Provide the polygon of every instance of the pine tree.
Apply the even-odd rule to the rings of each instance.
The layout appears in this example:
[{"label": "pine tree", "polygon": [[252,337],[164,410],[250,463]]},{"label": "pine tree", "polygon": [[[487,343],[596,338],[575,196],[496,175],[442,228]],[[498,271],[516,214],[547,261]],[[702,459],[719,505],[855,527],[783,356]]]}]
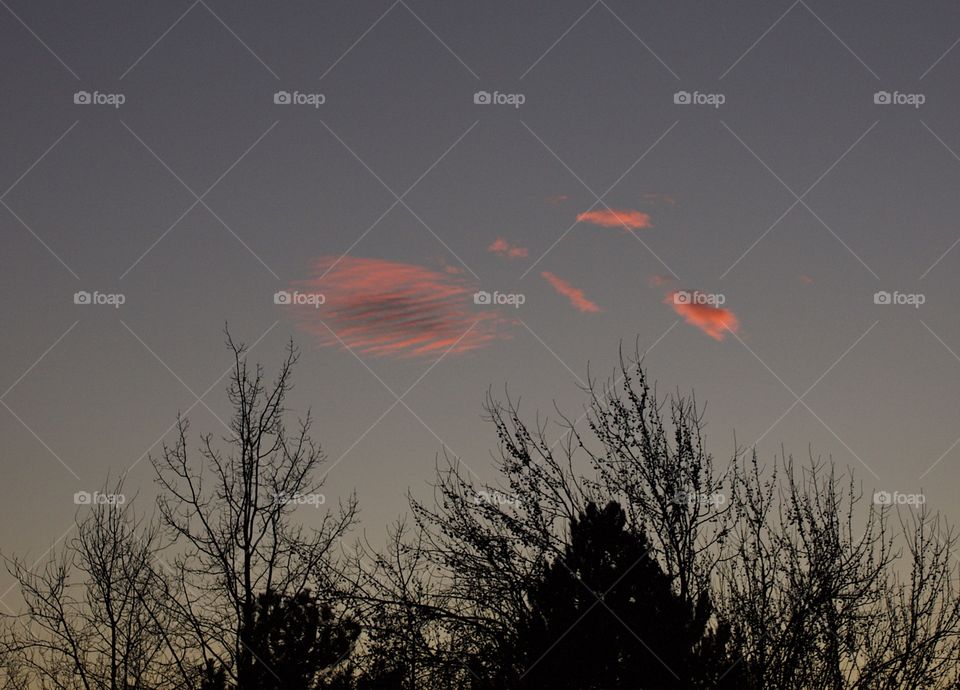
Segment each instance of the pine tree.
[{"label": "pine tree", "polygon": [[610,502],[602,509],[592,502],[570,526],[569,542],[563,553],[545,567],[540,581],[528,592],[529,616],[521,626],[521,648],[526,663],[519,687],[564,690],[627,690],[708,687],[729,668],[722,639],[709,630],[711,610],[707,600],[692,608],[674,592],[670,582],[651,552],[651,545],[644,533],[627,529],[625,513],[616,502]]},{"label": "pine tree", "polygon": [[263,592],[257,597],[252,626],[247,637],[255,661],[250,678],[241,679],[241,687],[253,690],[309,690],[341,687],[343,679],[336,668],[350,652],[359,634],[359,627],[352,619],[337,620],[331,608],[321,604],[309,590],[302,590],[291,596],[281,596],[272,591]]}]

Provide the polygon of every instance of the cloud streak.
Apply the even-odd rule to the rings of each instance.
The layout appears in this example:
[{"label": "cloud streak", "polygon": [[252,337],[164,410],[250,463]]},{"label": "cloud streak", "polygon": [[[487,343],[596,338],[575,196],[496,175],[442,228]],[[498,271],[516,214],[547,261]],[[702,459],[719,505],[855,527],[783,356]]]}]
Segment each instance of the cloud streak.
[{"label": "cloud streak", "polygon": [[579,289],[552,273],[545,271],[540,274],[554,289],[559,294],[566,297],[574,308],[582,312],[600,312],[601,310],[599,306],[585,297],[583,290]]},{"label": "cloud streak", "polygon": [[313,277],[292,284],[299,291],[323,294],[324,301],[319,308],[291,306],[299,327],[317,337],[322,345],[346,347],[360,354],[376,356],[411,357],[463,353],[486,346],[498,337],[495,331],[500,318],[494,309],[477,310],[472,303],[476,286],[460,276],[415,265],[378,259],[348,257],[320,257],[313,262]]},{"label": "cloud streak", "polygon": [[650,216],[643,212],[633,209],[601,209],[580,213],[576,219],[581,222],[593,224],[601,227],[614,228],[642,229],[652,227]]},{"label": "cloud streak", "polygon": [[[668,305],[689,324],[699,329],[713,339],[723,341],[729,332],[735,333],[739,331],[740,324],[735,314],[728,309],[703,303],[697,303],[689,297],[701,294],[696,292],[676,291],[667,294],[663,302]],[[677,295],[683,295],[686,299],[678,299]]]}]

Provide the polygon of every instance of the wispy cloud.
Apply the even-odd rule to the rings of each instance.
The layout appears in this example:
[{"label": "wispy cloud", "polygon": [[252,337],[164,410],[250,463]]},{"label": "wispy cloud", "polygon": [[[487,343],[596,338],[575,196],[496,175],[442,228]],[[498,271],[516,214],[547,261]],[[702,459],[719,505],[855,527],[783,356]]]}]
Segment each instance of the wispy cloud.
[{"label": "wispy cloud", "polygon": [[643,212],[633,209],[602,209],[580,213],[577,217],[578,221],[610,228],[619,228],[640,229],[652,227],[650,216]]},{"label": "wispy cloud", "polygon": [[572,306],[582,312],[600,312],[601,310],[599,306],[585,297],[583,290],[579,289],[552,273],[545,271],[541,273],[542,277],[548,281],[555,291],[567,298]]},{"label": "wispy cloud", "polygon": [[[674,291],[667,294],[663,302],[672,307],[676,313],[683,317],[687,323],[698,328],[712,338],[719,341],[724,340],[728,332],[738,333],[740,324],[736,316],[731,310],[709,304],[697,303],[689,299],[689,295],[695,295],[699,293]],[[680,293],[687,298],[680,300],[675,297]]]},{"label": "wispy cloud", "polygon": [[510,259],[521,258],[526,258],[529,253],[527,248],[511,244],[502,238],[498,237],[487,249],[491,252]]},{"label": "wispy cloud", "polygon": [[400,357],[438,355],[450,349],[451,354],[467,352],[485,346],[497,338],[497,325],[501,319],[495,309],[476,309],[472,298],[477,286],[461,276],[416,265],[378,259],[348,257],[321,257],[313,262],[314,277],[292,284],[297,291],[323,294],[323,304],[317,308],[309,306],[292,306],[300,327],[314,335],[326,346],[346,346],[360,354]]}]

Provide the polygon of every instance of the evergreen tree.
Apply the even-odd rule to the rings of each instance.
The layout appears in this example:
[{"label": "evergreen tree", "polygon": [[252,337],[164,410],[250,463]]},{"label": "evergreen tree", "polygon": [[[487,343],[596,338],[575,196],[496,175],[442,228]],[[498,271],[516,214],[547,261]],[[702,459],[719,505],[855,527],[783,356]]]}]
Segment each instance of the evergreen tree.
[{"label": "evergreen tree", "polygon": [[252,626],[246,638],[249,642],[254,661],[251,677],[241,684],[245,690],[324,690],[344,687],[346,671],[336,668],[350,652],[359,634],[359,627],[352,619],[337,620],[331,608],[318,602],[315,596],[307,589],[290,596],[283,596],[268,590],[257,597]]},{"label": "evergreen tree", "polygon": [[592,502],[571,524],[568,544],[561,556],[552,560],[544,569],[541,578],[528,593],[529,615],[521,626],[520,641],[525,663],[519,686],[523,688],[550,688],[558,690],[596,690],[715,687],[718,677],[728,670],[723,635],[710,631],[711,608],[705,597],[696,607],[685,603],[673,590],[671,582],[651,553],[651,544],[644,533],[628,530],[626,515],[618,503],[611,501],[602,509]]}]

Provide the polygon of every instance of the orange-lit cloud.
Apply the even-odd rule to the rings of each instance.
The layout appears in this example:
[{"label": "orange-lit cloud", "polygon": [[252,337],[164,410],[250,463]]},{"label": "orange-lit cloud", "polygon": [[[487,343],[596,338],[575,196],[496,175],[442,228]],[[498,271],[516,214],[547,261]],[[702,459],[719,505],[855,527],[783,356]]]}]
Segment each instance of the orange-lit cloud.
[{"label": "orange-lit cloud", "polygon": [[440,355],[449,349],[451,353],[462,353],[485,346],[498,337],[495,331],[501,319],[496,309],[477,309],[472,296],[477,287],[461,276],[416,265],[378,259],[347,257],[321,257],[314,262],[312,278],[294,283],[292,287],[304,293],[323,294],[323,305],[316,307],[291,305],[301,327],[319,338],[322,345],[347,347],[359,354],[402,357],[411,356]]},{"label": "orange-lit cloud", "polygon": [[582,312],[597,312],[601,311],[599,306],[585,297],[583,290],[575,287],[566,281],[549,272],[545,271],[540,274],[549,282],[556,292],[568,298],[572,306]]},{"label": "orange-lit cloud", "polygon": [[528,255],[528,248],[512,245],[505,240],[498,237],[487,249],[491,252],[510,259],[521,258],[526,258]]},{"label": "orange-lit cloud", "polygon": [[[736,315],[728,309],[708,304],[694,303],[689,296],[699,294],[694,292],[686,292],[672,291],[664,298],[664,303],[670,305],[676,313],[682,316],[688,324],[695,326],[712,338],[719,341],[723,341],[729,331],[737,334],[740,325]],[[675,297],[682,294],[686,297],[682,300]]]},{"label": "orange-lit cloud", "polygon": [[602,209],[580,213],[577,217],[578,221],[594,224],[602,227],[615,228],[644,229],[652,227],[650,216],[640,211],[632,209]]}]

